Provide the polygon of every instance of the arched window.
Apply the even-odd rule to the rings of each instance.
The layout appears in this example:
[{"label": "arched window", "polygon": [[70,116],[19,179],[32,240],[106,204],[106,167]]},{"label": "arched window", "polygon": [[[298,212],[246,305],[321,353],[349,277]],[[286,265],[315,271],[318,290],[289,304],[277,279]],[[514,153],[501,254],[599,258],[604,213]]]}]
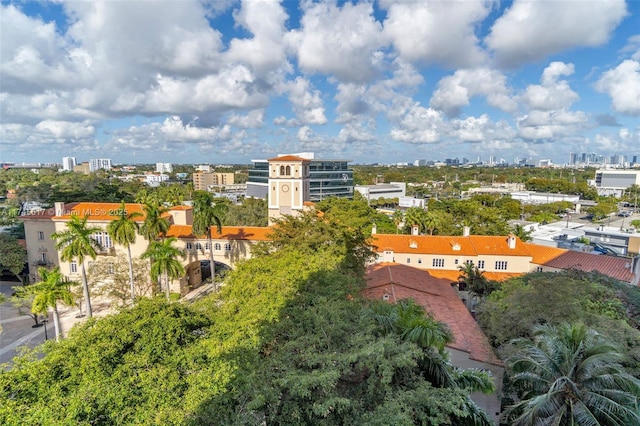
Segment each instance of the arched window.
[{"label": "arched window", "polygon": [[289,165],[288,166],[287,164],[285,173],[288,177],[291,174],[291,170]]},{"label": "arched window", "polygon": [[215,243],[214,245],[214,249],[217,251],[218,251],[222,248],[221,247],[220,243]]},{"label": "arched window", "polygon": [[285,175],[285,168],[284,166],[280,166],[280,175]]}]

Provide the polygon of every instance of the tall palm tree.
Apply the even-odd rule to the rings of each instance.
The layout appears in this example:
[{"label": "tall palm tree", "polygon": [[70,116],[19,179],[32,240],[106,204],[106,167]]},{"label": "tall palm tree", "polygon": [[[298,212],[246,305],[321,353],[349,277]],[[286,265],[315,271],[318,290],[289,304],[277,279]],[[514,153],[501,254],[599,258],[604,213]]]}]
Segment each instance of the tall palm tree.
[{"label": "tall palm tree", "polygon": [[393,214],[392,219],[395,225],[396,229],[396,233],[399,233],[399,228],[404,219],[404,215],[402,211],[400,210],[395,210]]},{"label": "tall palm tree", "polygon": [[208,240],[211,276],[215,286],[215,268],[213,252],[212,237],[211,233],[214,226],[217,228],[218,233],[222,233],[222,223],[227,210],[227,205],[223,203],[214,203],[212,195],[204,191],[196,191],[194,195],[193,212],[193,223],[192,230],[195,235],[206,235]]},{"label": "tall palm tree", "polygon": [[640,381],[627,373],[621,365],[625,358],[619,348],[594,331],[584,326],[564,323],[556,327],[544,326],[536,328],[533,340],[521,339],[516,341],[520,350],[507,363],[519,402],[505,410],[504,417],[513,425],[596,425],[619,426],[640,424],[640,412],[638,401],[640,394]]},{"label": "tall palm tree", "polygon": [[176,239],[174,236],[160,241],[152,241],[146,251],[142,254],[141,258],[147,258],[153,261],[150,271],[151,278],[155,283],[160,277],[164,277],[165,288],[167,301],[170,301],[170,291],[169,280],[179,278],[185,274],[184,268],[177,258],[184,255],[183,251],[173,246]]},{"label": "tall palm tree", "polygon": [[429,230],[429,235],[433,235],[434,231],[441,226],[441,222],[440,218],[436,213],[431,211],[427,211],[423,218],[423,225],[428,232]]},{"label": "tall palm tree", "polygon": [[143,207],[145,218],[141,227],[140,228],[140,232],[143,237],[150,242],[151,242],[165,236],[170,226],[170,222],[166,218],[161,216],[167,211],[156,203],[146,203]]},{"label": "tall palm tree", "polygon": [[110,222],[107,228],[107,230],[114,242],[126,246],[128,254],[129,273],[131,296],[131,301],[135,303],[135,293],[134,280],[133,263],[131,251],[131,244],[135,243],[137,233],[140,227],[138,222],[135,219],[143,216],[138,212],[127,213],[126,206],[123,200],[118,213],[118,218]]},{"label": "tall palm tree", "polygon": [[26,291],[34,295],[31,310],[34,314],[42,314],[46,315],[49,308],[52,308],[53,312],[54,324],[56,340],[60,339],[61,330],[57,303],[60,301],[68,305],[73,304],[74,300],[71,292],[69,286],[76,283],[65,281],[63,276],[58,267],[50,271],[41,267],[39,270],[39,276],[42,277],[42,281],[26,287],[22,287]]},{"label": "tall palm tree", "polygon": [[88,215],[82,218],[77,215],[72,215],[70,221],[66,223],[67,230],[53,233],[51,238],[56,241],[55,248],[60,251],[60,256],[63,261],[72,261],[76,259],[81,269],[83,290],[83,296],[85,300],[86,312],[88,317],[92,318],[92,311],[90,299],[90,295],[84,261],[86,257],[94,259],[97,257],[97,251],[102,250],[102,246],[95,239],[91,237],[94,233],[103,231],[100,227],[88,226]]}]

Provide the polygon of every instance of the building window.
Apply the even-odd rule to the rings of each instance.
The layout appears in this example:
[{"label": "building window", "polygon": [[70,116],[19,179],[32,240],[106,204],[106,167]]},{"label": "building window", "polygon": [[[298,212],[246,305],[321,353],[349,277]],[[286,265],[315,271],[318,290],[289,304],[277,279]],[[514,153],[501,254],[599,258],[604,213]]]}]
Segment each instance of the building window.
[{"label": "building window", "polygon": [[478,269],[484,269],[485,267],[485,261],[483,260],[479,260],[478,263]]},{"label": "building window", "polygon": [[192,250],[193,246],[191,242],[186,242],[185,246],[186,250]]},{"label": "building window", "polygon": [[444,267],[445,260],[442,258],[434,258],[432,264],[433,267],[437,267],[441,268]]},{"label": "building window", "polygon": [[215,243],[214,246],[215,251],[220,251],[221,249],[221,244],[219,243]]},{"label": "building window", "polygon": [[408,257],[406,262],[408,265],[411,261],[410,257],[409,259]]},{"label": "building window", "polygon": [[38,240],[43,241],[44,239],[44,232],[42,231],[38,231]]},{"label": "building window", "polygon": [[41,262],[45,264],[47,263],[47,257],[46,253],[41,253]]},{"label": "building window", "polygon": [[417,261],[418,264],[422,264],[422,260],[420,257]]},{"label": "building window", "polygon": [[543,268],[539,266],[536,268],[536,272],[543,272]]},{"label": "building window", "polygon": [[457,259],[455,259],[454,262],[455,265],[458,265],[459,264],[459,260]]},{"label": "building window", "polygon": [[196,250],[202,250],[202,246],[200,242],[196,242],[195,246]]},{"label": "building window", "polygon": [[96,232],[98,233],[93,234],[91,238],[95,240],[101,247],[105,249],[110,248],[113,246],[111,239],[111,238],[107,232]]},{"label": "building window", "polygon": [[470,266],[468,265],[473,265],[473,261],[471,260],[466,260],[465,263],[465,265]]},{"label": "building window", "polygon": [[77,273],[77,265],[76,261],[72,261],[70,264],[70,272],[74,274]]},{"label": "building window", "polygon": [[507,261],[496,261],[495,265],[495,269],[498,270],[507,270]]},{"label": "building window", "polygon": [[226,243],[224,247],[225,251],[231,251],[231,245],[230,243]]},{"label": "building window", "polygon": [[205,249],[206,251],[210,251],[211,247],[210,243],[206,242],[208,243],[205,243]]}]

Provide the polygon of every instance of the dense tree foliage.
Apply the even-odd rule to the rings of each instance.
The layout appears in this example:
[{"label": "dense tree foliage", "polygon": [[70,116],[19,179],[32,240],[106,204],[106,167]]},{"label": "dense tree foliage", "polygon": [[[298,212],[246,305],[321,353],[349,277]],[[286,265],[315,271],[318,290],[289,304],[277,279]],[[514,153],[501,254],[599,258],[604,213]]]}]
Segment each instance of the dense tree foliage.
[{"label": "dense tree foliage", "polygon": [[599,274],[569,270],[564,272],[550,273],[532,273],[503,282],[498,290],[494,291],[478,308],[478,319],[486,334],[504,356],[509,356],[517,349],[508,343],[513,339],[522,338],[531,338],[535,327],[541,325],[557,325],[563,323],[583,323],[622,345],[625,353],[629,355],[628,367],[633,371],[640,372],[640,332],[637,327],[640,317],[640,289],[623,284]]},{"label": "dense tree foliage", "polygon": [[[28,424],[57,425],[61,424],[264,425],[314,425],[355,424],[382,425],[450,425],[483,424],[484,415],[469,402],[469,390],[481,387],[488,377],[472,372],[448,370],[456,384],[434,379],[423,367],[438,354],[449,332],[417,311],[405,321],[399,321],[382,301],[369,302],[358,297],[363,284],[364,261],[370,256],[364,232],[325,213],[309,212],[298,219],[284,218],[274,230],[274,242],[257,249],[254,258],[239,263],[220,290],[190,305],[145,299],[115,315],[102,319],[93,319],[73,329],[68,339],[44,347],[44,357],[16,358],[11,369],[0,373],[0,423],[9,425]],[[377,320],[383,311],[391,321],[384,323]],[[428,339],[431,330],[443,338]]]},{"label": "dense tree foliage", "polygon": [[223,222],[227,226],[268,226],[268,207],[266,199],[248,198],[243,200],[241,204],[233,204],[229,206]]},{"label": "dense tree foliage", "polygon": [[16,238],[4,233],[0,233],[0,273],[5,269],[10,272],[22,281],[22,274],[27,258],[27,253],[24,247],[19,244]]}]

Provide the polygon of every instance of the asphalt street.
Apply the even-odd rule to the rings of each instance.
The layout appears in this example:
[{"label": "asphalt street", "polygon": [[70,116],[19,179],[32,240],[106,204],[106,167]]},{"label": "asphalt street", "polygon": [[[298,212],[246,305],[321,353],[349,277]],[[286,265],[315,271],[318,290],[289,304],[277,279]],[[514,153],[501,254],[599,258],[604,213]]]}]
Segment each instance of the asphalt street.
[{"label": "asphalt street", "polygon": [[[11,295],[13,292],[12,287],[20,284],[18,282],[0,281],[0,292],[5,295],[6,301],[0,305],[0,324],[2,327],[0,334],[0,364],[10,362],[18,353],[21,347],[34,347],[45,341],[45,330],[43,326],[33,328],[34,321],[29,315],[21,315],[18,311],[10,302]],[[53,339],[55,335],[53,324],[46,324],[48,337]]]}]

